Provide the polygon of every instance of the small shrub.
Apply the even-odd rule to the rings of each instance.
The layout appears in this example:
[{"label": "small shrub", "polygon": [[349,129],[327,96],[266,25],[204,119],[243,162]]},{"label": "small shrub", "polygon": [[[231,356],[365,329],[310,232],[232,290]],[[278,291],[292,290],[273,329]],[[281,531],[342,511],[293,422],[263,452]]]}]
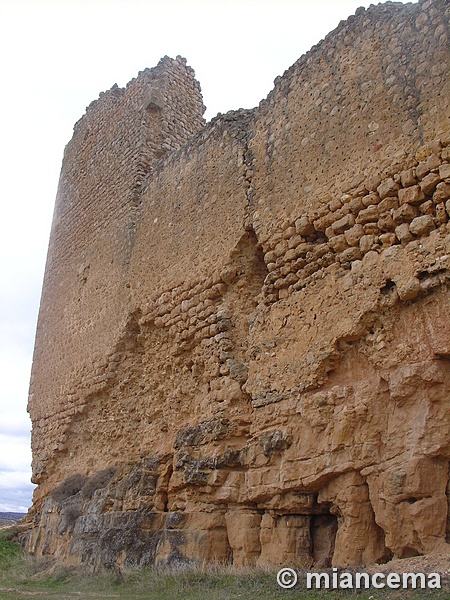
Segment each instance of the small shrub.
[{"label": "small shrub", "polygon": [[80,474],[76,474],[69,477],[63,481],[60,485],[53,489],[51,493],[51,497],[57,502],[61,502],[72,496],[73,496],[80,492],[86,481],[86,477]]},{"label": "small shrub", "polygon": [[3,530],[0,535],[1,535],[0,539],[5,541],[8,542],[16,542],[17,544],[19,533],[19,529],[17,526],[13,525],[13,526]]},{"label": "small shrub", "polygon": [[89,499],[93,496],[94,492],[98,489],[104,488],[112,479],[116,472],[116,467],[111,467],[104,470],[98,472],[94,474],[86,481],[81,490],[84,496]]},{"label": "small shrub", "polygon": [[72,503],[66,506],[61,510],[60,517],[57,524],[57,530],[59,534],[73,531],[75,524],[77,520],[83,513],[82,509],[80,504],[74,504]]}]

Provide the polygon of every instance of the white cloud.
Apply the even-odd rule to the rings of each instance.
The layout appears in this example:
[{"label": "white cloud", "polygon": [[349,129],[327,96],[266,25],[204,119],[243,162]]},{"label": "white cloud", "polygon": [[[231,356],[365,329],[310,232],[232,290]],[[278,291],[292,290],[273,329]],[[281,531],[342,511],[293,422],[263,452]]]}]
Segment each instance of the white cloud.
[{"label": "white cloud", "polygon": [[26,482],[27,472],[4,472],[0,471],[0,512],[27,512],[30,505],[30,500],[34,487],[31,483]]}]

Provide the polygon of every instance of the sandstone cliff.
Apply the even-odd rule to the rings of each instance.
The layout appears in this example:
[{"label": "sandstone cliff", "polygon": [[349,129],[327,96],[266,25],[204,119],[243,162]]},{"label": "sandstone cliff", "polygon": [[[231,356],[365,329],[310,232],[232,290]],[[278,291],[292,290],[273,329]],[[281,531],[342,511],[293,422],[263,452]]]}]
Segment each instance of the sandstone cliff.
[{"label": "sandstone cliff", "polygon": [[450,437],[450,313],[449,309],[450,245],[449,13],[447,0],[426,0],[410,6],[390,3],[359,10],[276,80],[274,90],[253,110],[227,113],[204,125],[201,90],[185,60],[164,58],[156,68],[145,70],[124,89],[114,87],[89,106],[66,149],[55,209],[37,333],[29,405],[33,426],[33,474],[37,486],[26,545],[33,552],[91,566],[152,565],[176,561],[217,560],[243,565],[345,566],[446,550],[450,532],[448,521]]}]

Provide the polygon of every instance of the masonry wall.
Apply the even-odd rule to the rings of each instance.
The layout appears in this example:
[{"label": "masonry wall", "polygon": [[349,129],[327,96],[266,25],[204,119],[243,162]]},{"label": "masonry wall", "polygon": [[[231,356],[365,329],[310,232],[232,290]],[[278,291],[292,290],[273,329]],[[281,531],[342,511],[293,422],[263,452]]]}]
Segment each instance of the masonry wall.
[{"label": "masonry wall", "polygon": [[[333,263],[347,267],[372,250],[380,250],[412,239],[405,223],[424,213],[435,219],[433,229],[446,220],[443,199],[432,206],[423,203],[440,181],[431,171],[439,167],[440,139],[447,136],[449,111],[448,88],[448,24],[443,3],[422,4],[422,10],[416,5],[379,5],[368,11],[360,11],[286,72],[259,110],[256,133],[249,144],[256,168],[252,179],[253,225],[264,250],[270,274],[263,289],[268,302],[286,298],[324,276]],[[280,356],[277,352],[273,377],[278,377]],[[437,140],[428,148],[416,153],[426,140]],[[306,375],[308,368],[303,361],[297,368]],[[330,339],[335,337],[335,328],[330,328]],[[410,168],[420,165],[414,175]],[[309,342],[304,348],[305,355],[310,349]]]},{"label": "masonry wall", "polygon": [[123,90],[115,86],[88,107],[86,113],[75,126],[74,135],[65,151],[55,208],[39,316],[30,392],[30,411],[33,421],[33,459],[34,481],[38,482],[46,472],[46,465],[55,453],[65,449],[64,438],[68,424],[83,408],[87,396],[104,383],[100,369],[127,322],[130,287],[128,272],[143,185],[154,162],[169,150],[180,146],[203,126],[203,105],[199,86],[184,59],[173,60],[166,57],[153,69],[146,69]]},{"label": "masonry wall", "polygon": [[416,148],[425,140],[438,138],[445,130],[448,111],[447,80],[447,17],[437,4],[419,13],[417,5],[402,6],[389,3],[358,12],[290,68],[277,82],[268,99],[261,103],[255,135],[251,147],[258,165],[254,178],[255,204],[261,224],[260,234],[263,240],[268,226],[264,227],[264,221],[279,226],[292,215],[294,219],[307,213],[317,211],[317,219],[332,199],[351,191],[360,193],[374,191],[383,177],[390,176],[413,163]]},{"label": "masonry wall", "polygon": [[[130,149],[136,146],[131,107],[141,98],[139,153],[120,170],[123,152],[111,156],[111,190],[102,198],[104,151],[79,196],[81,166],[91,155],[77,128],[64,160],[37,336],[31,399],[35,479],[39,482],[27,544],[32,551],[91,566],[149,565],[198,560],[220,560],[238,565],[297,564],[304,567],[367,563],[446,550],[448,502],[448,394],[450,390],[448,302],[450,186],[449,147],[449,39],[447,5],[443,0],[425,1],[415,5],[386,4],[359,11],[276,80],[274,89],[256,110],[229,113],[201,128],[202,103],[190,71],[181,60],[164,59],[156,69],[142,74],[119,95],[124,117],[117,118],[114,89],[96,105],[105,124],[94,139],[100,149],[104,135],[115,148],[116,128],[128,123]],[[86,222],[79,232],[71,223],[84,209]]]}]

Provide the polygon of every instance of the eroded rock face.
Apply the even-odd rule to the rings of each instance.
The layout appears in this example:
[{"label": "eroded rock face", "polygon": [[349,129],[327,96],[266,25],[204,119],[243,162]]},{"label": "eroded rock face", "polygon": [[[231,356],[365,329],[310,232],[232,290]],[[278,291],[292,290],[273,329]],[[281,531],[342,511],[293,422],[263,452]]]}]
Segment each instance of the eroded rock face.
[{"label": "eroded rock face", "polygon": [[[66,154],[59,188],[38,328],[29,406],[33,422],[33,468],[37,489],[25,543],[30,551],[94,568],[213,560],[247,566],[273,564],[309,567],[360,565],[448,549],[450,341],[449,279],[450,275],[450,133],[448,129],[449,46],[444,0],[415,5],[382,5],[357,13],[276,81],[274,90],[258,109],[222,115],[203,128],[200,89],[184,59],[164,59],[156,69],[145,71],[124,90],[113,89],[97,101],[78,124]],[[92,165],[93,181],[80,176],[84,163]],[[117,142],[109,147],[108,123]]]}]

